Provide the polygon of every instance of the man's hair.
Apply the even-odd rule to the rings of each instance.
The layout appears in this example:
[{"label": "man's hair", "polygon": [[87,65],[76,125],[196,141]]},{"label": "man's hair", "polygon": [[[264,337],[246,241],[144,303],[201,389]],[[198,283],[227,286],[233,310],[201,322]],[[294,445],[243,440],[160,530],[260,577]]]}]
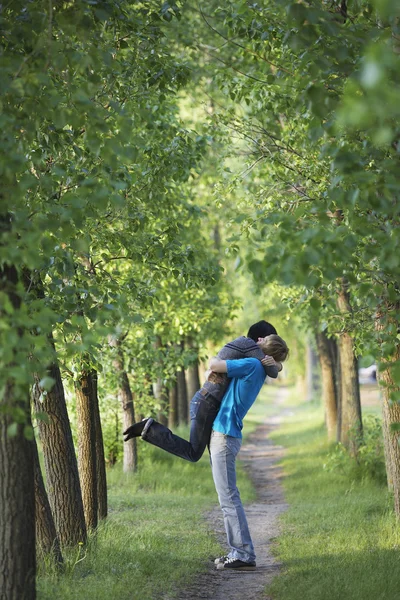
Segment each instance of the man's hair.
[{"label": "man's hair", "polygon": [[261,350],[266,354],[273,357],[276,362],[282,362],[286,360],[289,354],[289,349],[285,341],[281,337],[277,335],[272,334],[266,337],[268,338],[260,345]]},{"label": "man's hair", "polygon": [[261,320],[250,327],[248,332],[247,337],[251,338],[253,341],[257,342],[260,337],[262,338],[272,334],[278,334],[274,326],[264,320]]}]

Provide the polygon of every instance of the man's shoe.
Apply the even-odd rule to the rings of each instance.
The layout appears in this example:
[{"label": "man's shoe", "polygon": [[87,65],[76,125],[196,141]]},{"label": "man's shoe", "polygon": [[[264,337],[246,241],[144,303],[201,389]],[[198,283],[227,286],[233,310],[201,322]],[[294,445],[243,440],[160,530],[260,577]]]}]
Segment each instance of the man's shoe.
[{"label": "man's shoe", "polygon": [[225,555],[215,559],[214,562],[215,565],[221,564],[225,562],[228,558],[228,555]]},{"label": "man's shoe", "polygon": [[218,571],[219,570],[228,570],[233,572],[242,571],[254,571],[256,568],[256,562],[245,562],[238,559],[231,558],[227,558],[223,563],[218,563],[216,567]]}]

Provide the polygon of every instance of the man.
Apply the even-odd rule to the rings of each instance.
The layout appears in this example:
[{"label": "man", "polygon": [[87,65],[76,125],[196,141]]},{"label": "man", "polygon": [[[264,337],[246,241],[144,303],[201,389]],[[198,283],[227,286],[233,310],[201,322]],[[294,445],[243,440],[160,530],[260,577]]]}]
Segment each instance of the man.
[{"label": "man", "polygon": [[[173,433],[170,429],[151,418],[146,419],[129,427],[124,433],[126,441],[134,437],[140,437],[147,442],[190,462],[197,462],[201,457],[210,440],[211,428],[220,406],[221,401],[228,387],[229,381],[225,373],[217,373],[213,372],[200,390],[193,397],[190,404],[190,415],[191,419],[190,440],[185,440]],[[268,335],[276,333],[275,327],[265,321],[261,321],[251,326],[248,337],[242,336],[225,345],[218,354],[219,359],[236,359],[253,357],[260,362],[266,356],[261,346]],[[282,366],[270,357],[267,361],[263,362],[262,370],[272,378],[276,378]]]},{"label": "man", "polygon": [[[253,545],[244,510],[236,483],[236,457],[241,447],[243,419],[255,400],[264,383],[265,375],[263,364],[268,362],[269,356],[261,361],[253,358],[234,360],[221,360],[216,357],[210,360],[209,366],[215,373],[226,373],[231,380],[229,387],[223,398],[218,414],[214,420],[210,442],[210,449],[212,472],[215,485],[223,515],[228,544],[230,548],[229,555],[216,559],[215,563],[218,570],[225,569],[231,571],[252,570],[256,568],[256,558]],[[283,362],[288,356],[288,349],[286,343],[276,335],[271,335],[266,339],[277,347],[264,348],[267,354],[274,354],[276,361]]]}]

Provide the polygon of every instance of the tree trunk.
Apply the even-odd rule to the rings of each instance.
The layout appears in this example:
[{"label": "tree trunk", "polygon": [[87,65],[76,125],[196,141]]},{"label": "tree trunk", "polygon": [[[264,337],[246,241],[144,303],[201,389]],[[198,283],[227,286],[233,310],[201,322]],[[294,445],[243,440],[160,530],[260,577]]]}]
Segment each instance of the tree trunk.
[{"label": "tree trunk", "polygon": [[186,386],[185,372],[183,368],[177,372],[177,392],[178,414],[178,421],[179,425],[183,425],[188,423],[188,417],[189,413],[188,408],[188,402]]},{"label": "tree trunk", "polygon": [[312,345],[310,340],[308,339],[306,349],[306,401],[310,402],[315,398],[318,387],[317,359],[315,351]]},{"label": "tree trunk", "polygon": [[[348,332],[344,331],[339,336],[338,342],[341,370],[341,425],[340,440],[349,450],[352,455],[356,456],[362,436],[362,424],[360,395],[357,360],[354,351],[354,342]],[[345,317],[351,313],[351,308],[347,283],[344,280],[338,298],[338,306],[340,311]]]},{"label": "tree trunk", "polygon": [[[400,362],[400,346],[397,342],[394,354],[389,357],[383,357],[381,367],[378,371],[378,380],[381,387],[383,402],[383,432],[385,452],[386,469],[389,489],[393,490],[394,498],[394,507],[397,518],[400,518],[400,430],[392,431],[391,425],[400,423],[400,404],[398,400],[392,398],[393,392],[399,397],[400,387],[398,381],[395,381],[391,366]],[[400,307],[399,305],[385,307],[385,313],[379,315],[375,325],[377,329],[384,332],[388,330],[387,326],[395,324],[397,332],[399,329],[399,323],[393,318],[388,319],[387,315],[391,313],[398,314]],[[384,363],[390,361],[386,369]]]},{"label": "tree trunk", "polygon": [[169,396],[166,386],[161,378],[160,378],[153,384],[154,396],[158,401],[160,407],[158,413],[157,420],[162,424],[166,426],[168,425],[169,398]]},{"label": "tree trunk", "polygon": [[337,442],[341,442],[342,422],[342,381],[341,372],[342,372],[338,342],[337,339],[334,347],[336,354],[335,377],[336,382],[337,404],[337,431],[336,438]]},{"label": "tree trunk", "polygon": [[153,382],[153,393],[159,404],[159,409],[157,419],[160,423],[166,426],[168,425],[168,414],[169,404],[168,391],[163,376],[162,344],[161,336],[156,336],[155,343],[155,347],[158,351],[158,358],[156,358],[158,367],[158,376],[155,382]]},{"label": "tree trunk", "polygon": [[[382,385],[383,409],[383,432],[386,449],[385,455],[386,460],[388,480],[389,485],[393,491],[394,497],[394,505],[397,518],[400,518],[400,431],[391,431],[391,424],[400,423],[400,404],[395,401],[391,401],[391,392],[396,391],[398,392],[400,388],[394,382],[390,367],[379,372],[379,381]],[[400,348],[398,348],[396,354],[396,360],[400,361]]]},{"label": "tree trunk", "polygon": [[334,340],[328,338],[325,331],[316,333],[316,339],[321,369],[322,385],[323,400],[325,412],[325,416],[328,438],[331,442],[336,439],[337,431],[337,396],[335,372],[336,368],[334,357],[331,347],[334,342]]},{"label": "tree trunk", "polygon": [[59,367],[55,362],[48,368],[47,375],[56,381],[53,388],[46,393],[41,393],[37,377],[33,392],[34,407],[37,412],[45,412],[48,416],[48,422],[38,420],[39,433],[44,457],[47,487],[49,500],[59,540],[63,546],[85,543],[87,535],[77,463],[70,424],[67,412],[64,390]]},{"label": "tree trunk", "polygon": [[[34,485],[33,442],[26,439],[23,425],[17,425],[16,434],[12,436],[8,435],[8,428],[13,425],[12,409],[17,406],[25,412],[27,424],[31,423],[28,408],[28,402],[19,402],[14,396],[14,389],[8,384],[3,392],[0,404],[0,549],[1,554],[0,571],[0,598],[6,600],[35,600],[36,596],[35,583],[36,563],[35,544],[35,508]],[[3,412],[4,408],[8,408],[8,414]]]},{"label": "tree trunk", "polygon": [[78,462],[85,518],[88,529],[96,529],[98,522],[98,498],[97,475],[96,440],[95,416],[93,386],[93,377],[92,373],[89,369],[83,368],[79,379],[75,384],[77,403],[78,431]]},{"label": "tree trunk", "polygon": [[[36,596],[35,582],[36,568],[35,535],[34,476],[33,465],[33,441],[28,440],[24,432],[24,424],[31,433],[31,426],[28,388],[19,382],[19,388],[14,387],[13,382],[7,380],[8,368],[14,365],[3,363],[3,377],[0,394],[0,598],[6,600],[35,600]],[[16,289],[18,284],[18,274],[15,267],[5,264],[0,267],[0,292],[12,305],[14,312],[11,319],[18,318],[21,301]],[[5,230],[10,229],[10,215],[0,215],[0,235]],[[0,320],[6,324],[6,334],[9,321],[0,306]],[[23,335],[23,330],[16,329],[17,336]]]},{"label": "tree trunk", "polygon": [[107,517],[108,510],[107,499],[107,485],[105,459],[104,445],[103,438],[98,396],[98,376],[97,371],[93,370],[91,374],[92,378],[93,407],[94,411],[95,433],[96,455],[97,490],[98,502],[98,519],[104,519]]},{"label": "tree trunk", "polygon": [[169,391],[169,406],[168,423],[168,427],[173,430],[178,424],[179,420],[178,407],[178,396],[177,383],[175,382],[172,386]]},{"label": "tree trunk", "polygon": [[[189,403],[195,394],[201,387],[199,373],[199,362],[196,356],[196,360],[190,365],[186,371],[187,393]],[[193,341],[190,338],[187,342],[188,347],[194,351],[195,349]]]},{"label": "tree trunk", "polygon": [[47,555],[51,555],[58,566],[62,565],[63,559],[49,502],[43,479],[40,465],[36,440],[33,440],[34,477],[35,505],[36,546],[43,558]]},{"label": "tree trunk", "polygon": [[[118,398],[121,403],[122,409],[122,431],[124,431],[129,427],[135,423],[135,415],[133,397],[127,373],[124,368],[124,359],[123,350],[121,346],[121,340],[117,340],[116,344],[117,348],[116,356],[113,363],[118,376],[119,385],[118,388]],[[123,444],[123,471],[127,473],[137,472],[137,448],[136,437]]]},{"label": "tree trunk", "polygon": [[395,422],[395,415],[391,415],[389,410],[390,404],[388,400],[388,393],[385,394],[385,378],[383,374],[378,373],[378,381],[382,386],[381,390],[382,392],[382,428],[384,444],[384,451],[388,490],[394,493],[394,482],[396,479],[395,461],[392,457],[393,453],[392,443],[393,443],[392,437],[393,435],[390,429],[390,423]]}]

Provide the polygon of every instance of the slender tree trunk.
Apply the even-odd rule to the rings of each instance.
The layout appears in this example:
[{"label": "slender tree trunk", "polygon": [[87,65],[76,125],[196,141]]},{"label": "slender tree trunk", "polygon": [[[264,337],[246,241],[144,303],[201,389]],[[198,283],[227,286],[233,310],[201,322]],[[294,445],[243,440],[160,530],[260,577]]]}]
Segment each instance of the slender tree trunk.
[{"label": "slender tree trunk", "polygon": [[203,363],[205,362],[199,362],[198,365],[199,379],[200,385],[199,389],[201,388],[203,384],[206,380],[206,375],[207,369],[205,364]]},{"label": "slender tree trunk", "polygon": [[179,420],[178,407],[178,396],[177,383],[175,382],[172,386],[169,391],[169,406],[168,423],[168,427],[173,430],[178,424]]},{"label": "slender tree trunk", "polygon": [[[358,372],[358,365],[354,350],[354,343],[352,337],[345,331],[340,334],[338,342],[341,368],[341,431],[340,440],[348,448],[353,456],[357,455],[358,448],[362,435],[362,424],[360,394]],[[343,281],[338,298],[338,308],[345,318],[351,313],[351,308],[347,282]]]},{"label": "slender tree trunk", "polygon": [[325,331],[316,333],[316,338],[318,350],[321,369],[323,400],[325,411],[325,415],[328,437],[331,441],[336,439],[337,431],[337,397],[335,371],[335,364],[333,354],[331,349],[331,345],[334,341],[328,338]]},{"label": "slender tree trunk", "polygon": [[96,442],[95,413],[92,374],[90,370],[83,367],[79,380],[75,384],[77,403],[78,429],[78,462],[85,518],[88,529],[96,529],[98,522],[98,498]]},{"label": "slender tree trunk", "polygon": [[162,424],[166,426],[168,425],[168,418],[169,402],[168,391],[163,376],[162,346],[162,341],[160,336],[156,336],[154,347],[159,351],[159,357],[157,358],[158,372],[158,376],[155,382],[153,382],[153,393],[159,404],[159,410],[157,420]]},{"label": "slender tree trunk", "polygon": [[314,398],[316,394],[318,386],[317,382],[318,378],[317,367],[317,357],[314,349],[312,345],[310,340],[308,340],[306,350],[306,400],[311,402]]},{"label": "slender tree trunk", "polygon": [[390,402],[388,400],[388,394],[385,395],[385,377],[378,372],[378,381],[382,386],[382,428],[384,444],[384,450],[387,481],[388,489],[392,492],[394,492],[394,482],[396,478],[395,460],[392,459],[393,450],[392,446],[393,440],[393,435],[390,429],[390,424],[395,421],[395,415],[391,415],[389,410],[390,406]]},{"label": "slender tree trunk", "polygon": [[[400,388],[398,381],[396,381],[393,375],[392,366],[400,363],[400,344],[397,342],[394,352],[389,361],[386,356],[383,361],[388,363],[387,368],[382,367],[378,372],[378,380],[381,386],[383,402],[383,431],[385,451],[386,469],[389,489],[393,490],[394,498],[394,507],[397,518],[400,518],[400,430],[392,431],[391,426],[400,423],[400,403],[392,398],[393,393],[399,394]],[[377,330],[386,331],[389,324],[396,326],[397,332],[399,329],[399,324],[395,317],[389,319],[387,315],[391,313],[398,314],[400,309],[400,305],[391,306],[386,305],[384,314],[379,314],[376,324]]]},{"label": "slender tree trunk", "polygon": [[[121,344],[121,340],[117,340],[116,345],[117,349],[115,358],[113,364],[118,376],[119,385],[118,386],[118,398],[121,403],[122,409],[122,431],[124,431],[129,427],[135,423],[135,415],[133,397],[128,377],[124,367],[124,359],[123,350]],[[136,437],[124,443],[123,450],[123,472],[128,473],[137,471],[137,448]]]},{"label": "slender tree trunk", "polygon": [[[196,360],[190,365],[186,371],[187,393],[189,403],[195,394],[201,387],[199,373],[199,362],[197,357]],[[195,350],[193,341],[190,338],[187,342],[188,347],[193,350]]]},{"label": "slender tree trunk", "polygon": [[98,502],[98,519],[104,519],[107,517],[108,510],[107,495],[107,485],[104,446],[98,396],[98,376],[97,371],[93,370],[91,374],[92,378],[93,407],[94,411],[95,431],[96,457],[97,490]]},{"label": "slender tree trunk", "polygon": [[335,350],[336,348],[336,354],[335,377],[336,382],[337,402],[337,434],[336,438],[337,442],[341,442],[342,424],[342,379],[341,375],[342,371],[338,341],[336,341]]},{"label": "slender tree trunk", "polygon": [[[394,505],[397,518],[400,518],[400,431],[391,431],[391,424],[400,423],[400,403],[391,401],[391,392],[400,390],[399,386],[394,382],[390,366],[379,373],[379,381],[382,385],[383,406],[383,432],[386,450],[385,454],[388,478],[388,482],[394,494]],[[398,346],[396,354],[398,362],[400,359],[400,349]]]},{"label": "slender tree trunk", "polygon": [[33,440],[34,479],[35,499],[35,506],[36,542],[36,546],[42,556],[51,555],[58,566],[62,565],[63,559],[57,534],[47,494],[44,483],[40,465],[36,440]]},{"label": "slender tree trunk", "polygon": [[162,379],[158,379],[156,383],[153,385],[154,395],[157,400],[158,400],[160,407],[158,414],[157,419],[160,423],[166,426],[168,425],[169,398],[168,390]]},{"label": "slender tree trunk", "polygon": [[48,495],[58,537],[62,546],[75,545],[80,542],[85,543],[87,535],[77,463],[70,424],[67,411],[64,389],[61,377],[59,366],[55,363],[48,368],[48,374],[55,382],[53,387],[48,393],[41,393],[37,377],[33,393],[34,406],[37,412],[45,412],[48,416],[48,422],[39,420],[38,425],[40,438],[44,457]]},{"label": "slender tree trunk", "polygon": [[195,394],[201,387],[199,374],[198,361],[189,366],[186,372],[187,378],[187,392],[189,403]]},{"label": "slender tree trunk", "polygon": [[188,410],[188,402],[186,386],[185,373],[183,368],[177,372],[177,391],[178,413],[178,421],[180,425],[187,424],[189,411]]}]

